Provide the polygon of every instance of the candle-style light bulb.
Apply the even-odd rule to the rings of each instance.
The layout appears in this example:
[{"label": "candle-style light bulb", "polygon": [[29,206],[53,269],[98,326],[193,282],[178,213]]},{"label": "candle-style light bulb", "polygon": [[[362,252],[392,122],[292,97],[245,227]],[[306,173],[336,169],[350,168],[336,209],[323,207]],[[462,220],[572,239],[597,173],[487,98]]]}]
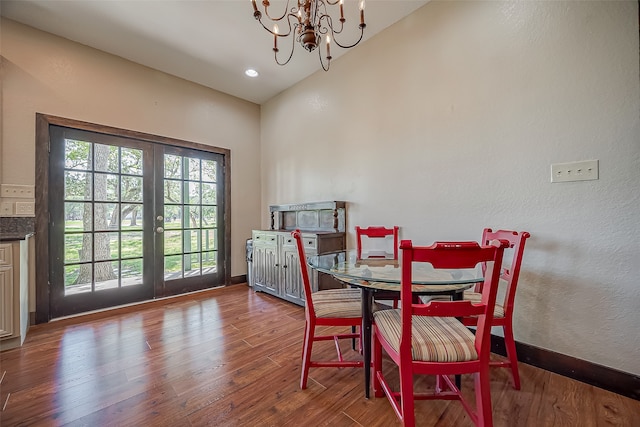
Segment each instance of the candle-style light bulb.
[{"label": "candle-style light bulb", "polygon": [[360,24],[363,25],[364,25],[364,14],[365,4],[365,0],[361,0],[360,5]]},{"label": "candle-style light bulb", "polygon": [[256,0],[251,0],[254,12],[255,12],[259,9],[257,9]]},{"label": "candle-style light bulb", "polygon": [[274,24],[273,30],[274,36],[274,46],[273,50],[277,51],[278,50],[277,45],[277,40],[278,36],[279,28],[277,24]]},{"label": "candle-style light bulb", "polygon": [[327,58],[331,58],[330,49],[330,45],[331,39],[330,35],[327,35],[326,38],[326,42]]},{"label": "candle-style light bulb", "polygon": [[339,4],[340,16],[340,20],[343,21],[344,19],[344,15],[343,6],[344,0],[340,0]]}]

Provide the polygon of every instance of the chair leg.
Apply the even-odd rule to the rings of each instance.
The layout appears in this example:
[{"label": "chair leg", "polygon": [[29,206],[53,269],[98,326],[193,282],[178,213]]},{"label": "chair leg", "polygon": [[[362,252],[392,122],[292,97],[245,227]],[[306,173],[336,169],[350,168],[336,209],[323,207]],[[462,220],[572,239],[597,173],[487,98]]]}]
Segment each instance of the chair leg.
[{"label": "chair leg", "polygon": [[310,325],[309,322],[305,322],[305,333],[303,346],[302,361],[301,378],[300,385],[301,389],[306,389],[308,376],[311,360],[311,355],[313,343],[315,325]]},{"label": "chair leg", "polygon": [[446,386],[446,384],[443,379],[442,377],[443,376],[438,374],[436,377],[435,391],[436,393],[440,393],[444,391],[444,387],[442,386]]},{"label": "chair leg", "polygon": [[[382,369],[382,347],[376,334],[374,332],[373,343],[373,385],[374,395],[376,398],[383,397],[384,393],[378,376]],[[364,368],[367,369],[367,367]]]},{"label": "chair leg", "polygon": [[477,422],[478,427],[493,427],[492,418],[492,410],[490,390],[490,385],[489,370],[488,366],[484,366],[479,372],[474,374],[475,378],[475,387],[477,414],[478,419]]},{"label": "chair leg", "polygon": [[[355,350],[356,350],[356,338],[353,338],[352,341],[352,349]],[[351,326],[351,333],[355,333],[356,332],[356,328],[355,326]]]},{"label": "chair leg", "polygon": [[514,389],[520,390],[520,382],[516,349],[514,337],[513,332],[511,325],[505,325],[503,329],[504,331],[504,335],[507,357],[509,361],[512,372],[513,379]]},{"label": "chair leg", "polygon": [[302,360],[304,360],[305,351],[306,347],[306,341],[308,333],[308,330],[309,326],[308,321],[305,321],[305,326],[303,340],[303,344],[302,348],[301,355]]},{"label": "chair leg", "polygon": [[414,400],[413,373],[409,366],[411,362],[407,363],[401,363],[401,367],[399,368],[400,374],[400,392],[401,400],[400,404],[401,406],[402,422],[404,427],[415,427]]}]

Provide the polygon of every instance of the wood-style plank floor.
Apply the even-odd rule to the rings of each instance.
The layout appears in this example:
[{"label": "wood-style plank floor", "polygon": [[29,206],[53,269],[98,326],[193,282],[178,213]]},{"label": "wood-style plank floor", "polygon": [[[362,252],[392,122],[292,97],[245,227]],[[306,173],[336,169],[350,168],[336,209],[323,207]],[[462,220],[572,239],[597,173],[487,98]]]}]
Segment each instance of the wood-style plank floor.
[{"label": "wood-style plank floor", "polygon": [[[368,400],[364,398],[362,370],[355,368],[312,368],[308,389],[299,390],[300,359],[304,320],[304,309],[262,293],[255,293],[243,284],[102,313],[62,320],[32,327],[23,347],[0,353],[0,426],[393,426],[399,424],[386,398]],[[512,390],[506,369],[492,369],[491,385],[495,426],[640,426],[640,402],[523,364],[521,368],[522,391]],[[424,426],[472,426],[459,401],[419,401],[416,410],[418,424]],[[335,356],[332,342],[316,344],[316,355]],[[462,388],[472,396],[472,378],[464,376]],[[349,358],[359,357],[345,341],[344,351]],[[416,378],[417,386],[428,386],[430,379]],[[386,363],[385,369],[392,373],[392,363]]]}]

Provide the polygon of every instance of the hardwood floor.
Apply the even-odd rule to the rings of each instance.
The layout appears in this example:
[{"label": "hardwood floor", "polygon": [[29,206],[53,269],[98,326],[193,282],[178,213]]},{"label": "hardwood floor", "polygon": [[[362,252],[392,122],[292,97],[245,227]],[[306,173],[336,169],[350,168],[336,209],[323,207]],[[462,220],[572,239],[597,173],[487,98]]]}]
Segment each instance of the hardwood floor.
[{"label": "hardwood floor", "polygon": [[[0,386],[0,426],[391,426],[400,424],[386,399],[364,399],[362,370],[358,369],[311,368],[308,390],[299,390],[300,359],[304,320],[304,309],[261,293],[255,293],[242,284],[225,288],[32,327],[23,347],[0,353]],[[640,426],[640,402],[523,364],[521,368],[522,391],[512,390],[506,369],[492,369],[492,394],[495,426]],[[422,401],[417,403],[416,415],[420,426],[472,426],[460,402]],[[314,353],[333,357],[334,349],[331,342],[317,344]],[[471,394],[473,389],[472,378],[463,377],[463,389]],[[345,341],[345,357],[358,358]],[[423,386],[429,381],[419,377],[417,384]],[[392,370],[390,362],[385,369]]]}]

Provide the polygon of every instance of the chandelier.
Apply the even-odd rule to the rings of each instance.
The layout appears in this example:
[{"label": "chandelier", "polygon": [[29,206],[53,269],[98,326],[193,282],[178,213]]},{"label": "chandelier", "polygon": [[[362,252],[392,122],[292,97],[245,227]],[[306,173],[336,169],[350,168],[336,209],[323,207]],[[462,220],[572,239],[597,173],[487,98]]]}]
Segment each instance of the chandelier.
[{"label": "chandelier", "polygon": [[[253,7],[253,17],[275,38],[273,47],[275,62],[280,65],[286,65],[292,58],[296,42],[300,43],[307,51],[312,52],[322,44],[322,38],[325,39],[325,55],[323,59],[322,49],[318,49],[319,58],[323,69],[328,72],[331,59],[331,42],[335,43],[339,47],[347,49],[355,46],[362,40],[365,26],[364,15],[364,0],[360,0],[360,22],[358,26],[360,33],[359,37],[351,44],[341,44],[336,37],[342,33],[346,20],[344,16],[344,0],[287,0],[283,14],[274,18],[269,12],[270,0],[262,0],[262,5],[264,9],[264,15],[274,24],[272,28],[267,27],[263,21],[263,13],[259,10],[255,0],[251,0]],[[286,60],[282,61],[279,57],[278,39],[283,38],[291,36],[291,49]],[[340,19],[334,19],[329,13],[329,9],[339,10]],[[285,28],[280,28],[279,24]],[[295,1],[297,5],[293,6]]]}]

